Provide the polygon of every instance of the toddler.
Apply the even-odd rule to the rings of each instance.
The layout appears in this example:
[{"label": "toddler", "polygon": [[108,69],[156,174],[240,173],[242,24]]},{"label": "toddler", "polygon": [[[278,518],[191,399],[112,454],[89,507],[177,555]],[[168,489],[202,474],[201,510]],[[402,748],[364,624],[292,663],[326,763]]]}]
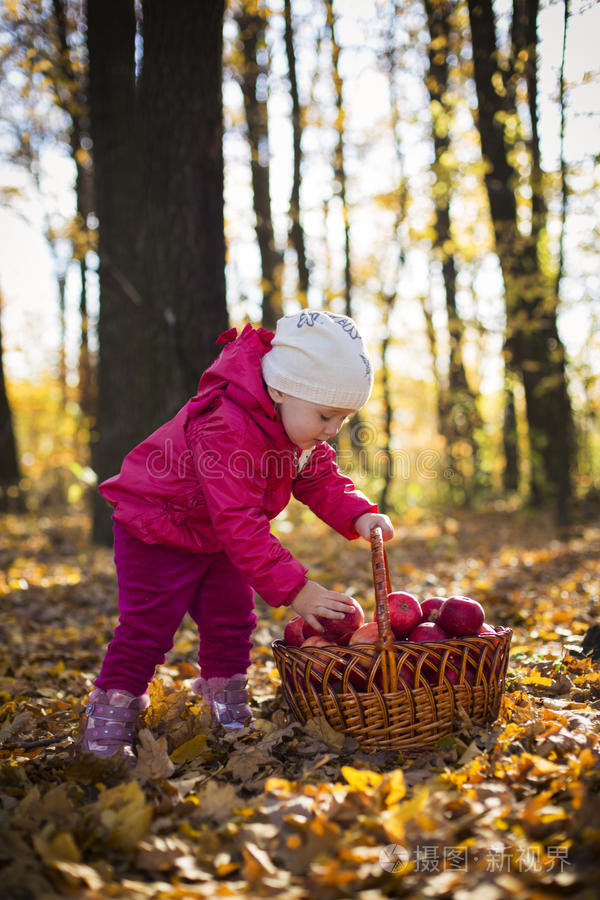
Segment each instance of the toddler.
[{"label": "toddler", "polygon": [[216,341],[225,347],[200,380],[197,394],[172,418],[126,456],[119,474],[101,483],[99,490],[114,508],[114,552],[119,594],[119,621],[88,703],[82,748],[104,757],[121,751],[134,762],[132,742],[137,716],[148,705],[147,686],[172,646],[174,635],[187,611],[198,627],[200,675],[192,689],[206,698],[215,720],[229,730],[250,725],[246,673],[250,663],[251,634],[256,624],[253,596],[254,590],[271,606],[288,606],[318,630],[323,630],[315,617],[340,618],[351,609],[350,598],[308,579],[306,569],[270,532],[269,522],[285,508],[292,494],[347,539],[369,538],[372,526],[381,525],[385,540],[393,536],[392,524],[336,467],[334,450],[325,442],[336,435],[347,417],[363,406],[372,391],[373,377],[367,350],[352,318],[318,311],[305,311],[279,319],[275,333],[246,325],[239,338],[232,328]]}]

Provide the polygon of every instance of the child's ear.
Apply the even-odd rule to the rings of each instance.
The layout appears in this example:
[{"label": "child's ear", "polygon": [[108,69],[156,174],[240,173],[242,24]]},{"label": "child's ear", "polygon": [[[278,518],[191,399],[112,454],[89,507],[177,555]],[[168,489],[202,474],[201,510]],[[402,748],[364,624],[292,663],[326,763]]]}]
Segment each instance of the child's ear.
[{"label": "child's ear", "polygon": [[270,397],[274,403],[280,403],[284,398],[284,394],[277,389],[267,385],[267,390]]}]

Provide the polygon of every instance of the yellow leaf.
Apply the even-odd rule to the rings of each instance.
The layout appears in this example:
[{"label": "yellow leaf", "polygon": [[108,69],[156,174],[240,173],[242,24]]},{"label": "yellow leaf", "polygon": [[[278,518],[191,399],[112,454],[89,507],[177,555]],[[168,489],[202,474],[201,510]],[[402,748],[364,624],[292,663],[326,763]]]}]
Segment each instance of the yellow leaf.
[{"label": "yellow leaf", "polygon": [[527,774],[541,775],[550,774],[557,772],[562,771],[561,766],[558,765],[543,757],[533,754],[527,756],[532,763],[532,767]]},{"label": "yellow leaf", "polygon": [[289,781],[289,780],[277,777],[269,777],[265,783],[264,788],[265,792],[275,791],[287,793],[291,793],[297,789],[297,783]]},{"label": "yellow leaf", "polygon": [[176,765],[181,765],[193,761],[205,747],[207,742],[205,733],[199,733],[175,749],[170,755],[171,761]]},{"label": "yellow leaf", "polygon": [[349,766],[343,766],[341,769],[342,774],[350,786],[355,790],[362,792],[366,792],[370,793],[381,784],[383,777],[381,774],[368,770],[361,770],[355,769]]},{"label": "yellow leaf", "polygon": [[519,683],[524,684],[530,684],[542,686],[548,686],[552,685],[552,680],[551,678],[539,675],[535,675],[531,676],[524,676],[519,678]]},{"label": "yellow leaf", "polygon": [[152,807],[147,803],[143,791],[135,780],[122,785],[103,791],[97,802],[93,805],[93,809],[97,814],[100,825],[106,832],[105,839],[108,846],[127,851],[133,850],[147,832],[153,815]]},{"label": "yellow leaf", "polygon": [[404,825],[408,820],[417,819],[420,826],[424,828],[428,827],[433,828],[435,824],[432,818],[426,811],[427,804],[429,799],[429,789],[425,787],[416,792],[412,798],[396,805],[382,814],[382,825],[390,841],[399,843],[403,841],[405,832]]},{"label": "yellow leaf", "polygon": [[384,780],[381,786],[382,791],[385,795],[385,802],[388,807],[393,806],[406,796],[406,787],[402,769],[397,769],[385,775]]},{"label": "yellow leaf", "polygon": [[67,832],[57,832],[50,841],[46,841],[39,835],[34,835],[33,841],[36,850],[47,865],[52,865],[58,861],[75,862],[79,862],[81,858],[80,852],[71,834]]}]

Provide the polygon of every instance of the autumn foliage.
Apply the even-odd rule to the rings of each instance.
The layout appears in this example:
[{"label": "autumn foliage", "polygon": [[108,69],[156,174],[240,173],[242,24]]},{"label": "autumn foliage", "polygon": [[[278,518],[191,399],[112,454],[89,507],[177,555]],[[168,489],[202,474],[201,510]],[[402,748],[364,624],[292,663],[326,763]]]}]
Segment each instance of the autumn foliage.
[{"label": "autumn foliage", "polygon": [[[387,548],[392,583],[416,594],[468,594],[482,600],[492,621],[514,628],[506,692],[499,718],[489,729],[458,719],[455,734],[441,739],[435,749],[409,760],[392,753],[360,753],[353,740],[316,718],[301,727],[285,708],[269,642],[282,634],[289,613],[269,609],[260,600],[251,683],[257,730],[228,734],[212,727],[200,699],[192,693],[196,637],[187,621],[151,689],[151,704],[138,736],[139,760],[135,769],[77,754],[77,724],[114,623],[116,586],[110,551],[90,547],[88,518],[74,512],[61,518],[5,516],[0,543],[3,651],[0,685],[0,862],[4,897],[140,897],[183,898],[227,896],[320,897],[459,897],[479,889],[492,898],[593,897],[598,874],[600,759],[597,733],[600,702],[599,662],[582,655],[582,639],[598,615],[600,530],[588,524],[560,542],[548,522],[495,513],[437,519],[416,517]],[[370,555],[367,543],[348,543],[292,508],[281,539],[323,580],[358,597],[372,617]]]}]

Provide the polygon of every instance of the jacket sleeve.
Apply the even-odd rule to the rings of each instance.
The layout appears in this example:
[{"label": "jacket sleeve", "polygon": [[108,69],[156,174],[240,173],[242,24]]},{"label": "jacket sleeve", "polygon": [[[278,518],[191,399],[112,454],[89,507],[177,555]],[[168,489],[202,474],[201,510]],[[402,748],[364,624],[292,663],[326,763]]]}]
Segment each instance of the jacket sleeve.
[{"label": "jacket sleeve", "polygon": [[351,479],[343,475],[335,462],[335,452],[327,443],[321,443],[313,452],[305,467],[294,482],[293,493],[296,498],[305,504],[323,521],[348,539],[360,537],[353,525],[356,519],[367,512],[377,512],[377,506],[371,503],[365,495],[357,489]]},{"label": "jacket sleeve", "polygon": [[227,422],[223,416],[205,418],[202,428],[195,431],[190,447],[207,506],[208,513],[214,532],[232,563],[239,568],[249,583],[270,606],[288,606],[307,581],[307,569],[288,552],[270,531],[270,524],[264,508],[266,481],[261,471],[260,461],[263,448],[248,437],[248,423],[243,416]]}]

